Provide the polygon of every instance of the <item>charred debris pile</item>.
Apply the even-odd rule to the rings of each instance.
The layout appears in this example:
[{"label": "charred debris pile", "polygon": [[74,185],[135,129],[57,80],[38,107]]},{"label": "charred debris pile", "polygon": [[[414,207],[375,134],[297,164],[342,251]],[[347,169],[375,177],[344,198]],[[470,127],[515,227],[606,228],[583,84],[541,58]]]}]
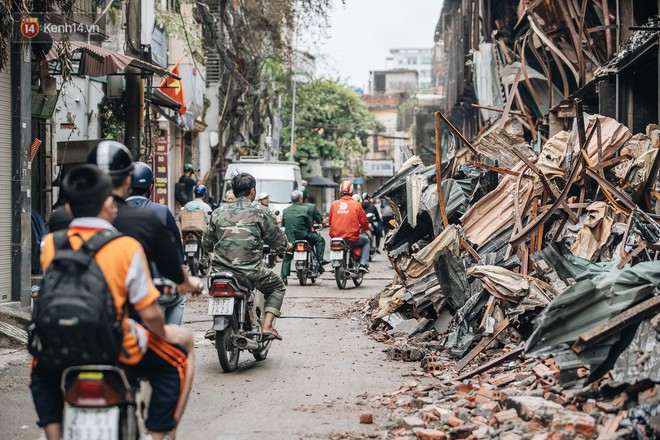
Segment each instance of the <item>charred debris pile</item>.
[{"label": "charred debris pile", "polygon": [[[387,199],[395,212],[396,228],[384,244],[396,274],[392,283],[359,310],[370,319],[370,331],[378,341],[386,342],[390,360],[420,362],[420,375],[437,377],[438,383],[430,390],[407,385],[392,395],[380,396],[380,402],[406,412],[400,433],[437,429],[453,438],[492,438],[514,432],[524,437],[562,433],[589,438],[598,436],[650,438],[660,433],[660,317],[660,260],[660,196],[659,167],[660,127],[650,125],[644,133],[633,134],[625,125],[605,116],[584,114],[578,99],[572,127],[549,138],[537,152],[522,139],[498,128],[487,131],[472,144],[463,139],[471,155],[456,155],[448,163],[425,166],[417,156],[410,156],[399,172],[373,195]],[[436,112],[437,130],[444,116]]]}]

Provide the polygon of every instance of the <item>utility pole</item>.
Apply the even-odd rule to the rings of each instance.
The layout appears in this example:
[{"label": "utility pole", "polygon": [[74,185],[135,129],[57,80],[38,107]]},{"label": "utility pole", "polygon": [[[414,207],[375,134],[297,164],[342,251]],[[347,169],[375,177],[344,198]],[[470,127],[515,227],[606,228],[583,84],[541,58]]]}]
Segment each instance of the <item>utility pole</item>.
[{"label": "utility pole", "polygon": [[[141,70],[138,68],[127,66],[125,70],[125,78],[126,86],[124,103],[125,117],[125,138],[124,143],[132,152],[133,156],[137,159],[139,158],[139,150],[141,146],[141,125],[144,99],[142,79],[140,75]],[[140,16],[141,0],[129,0],[127,4],[126,54],[141,59],[140,22]]]},{"label": "utility pole", "polygon": [[296,96],[297,89],[296,72],[296,52],[298,39],[298,35],[296,27],[296,20],[295,9],[294,11],[293,29],[294,35],[294,45],[292,53],[292,71],[293,89],[291,127],[290,157],[290,160],[293,161],[294,159],[295,126]]}]

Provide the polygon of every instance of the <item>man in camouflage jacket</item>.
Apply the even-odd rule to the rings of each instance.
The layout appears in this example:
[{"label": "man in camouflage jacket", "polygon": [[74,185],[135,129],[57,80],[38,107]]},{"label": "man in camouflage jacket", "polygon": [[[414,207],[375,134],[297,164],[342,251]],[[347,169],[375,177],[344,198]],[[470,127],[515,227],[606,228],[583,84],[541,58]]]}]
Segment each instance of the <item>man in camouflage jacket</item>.
[{"label": "man in camouflage jacket", "polygon": [[265,295],[265,317],[261,332],[277,339],[282,339],[272,325],[274,318],[280,316],[280,310],[285,293],[285,287],[282,279],[263,265],[263,243],[269,245],[272,252],[279,254],[289,251],[291,247],[270,211],[252,205],[256,195],[255,189],[256,183],[254,177],[244,172],[232,177],[232,188],[236,198],[235,203],[222,209],[216,209],[212,214],[211,219],[203,235],[202,244],[205,251],[214,253],[212,264],[213,271],[227,271],[236,272],[246,276],[253,282],[256,288]]}]

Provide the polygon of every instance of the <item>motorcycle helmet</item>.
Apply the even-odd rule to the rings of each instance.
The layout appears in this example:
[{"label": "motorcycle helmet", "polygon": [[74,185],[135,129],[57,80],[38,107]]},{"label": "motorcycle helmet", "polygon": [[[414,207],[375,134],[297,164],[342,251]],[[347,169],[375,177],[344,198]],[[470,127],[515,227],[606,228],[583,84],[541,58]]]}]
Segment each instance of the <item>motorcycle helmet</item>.
[{"label": "motorcycle helmet", "polygon": [[343,194],[352,194],[354,189],[353,183],[349,180],[346,180],[341,183],[340,188],[340,192]]},{"label": "motorcycle helmet", "polygon": [[203,185],[199,184],[200,185],[195,186],[194,190],[194,194],[197,195],[201,196],[205,196],[207,192],[207,188]]},{"label": "motorcycle helmet", "polygon": [[150,187],[153,182],[153,173],[151,168],[146,163],[142,162],[135,162],[134,167],[131,187],[137,189],[146,189]]},{"label": "motorcycle helmet", "polygon": [[258,201],[260,201],[264,199],[269,198],[270,196],[269,194],[265,192],[260,192],[257,198]]},{"label": "motorcycle helmet", "polygon": [[362,199],[365,201],[370,198],[369,194],[365,192],[362,195]]},{"label": "motorcycle helmet", "polygon": [[194,168],[192,164],[188,163],[187,162],[184,166],[184,172],[190,171],[193,172],[194,170]]},{"label": "motorcycle helmet", "polygon": [[352,197],[356,202],[361,202],[361,199],[359,194],[353,194]]},{"label": "motorcycle helmet", "polygon": [[98,143],[90,152],[87,157],[87,162],[96,165],[112,177],[119,177],[128,175],[134,168],[133,158],[127,147],[121,143],[113,140],[106,140]]}]

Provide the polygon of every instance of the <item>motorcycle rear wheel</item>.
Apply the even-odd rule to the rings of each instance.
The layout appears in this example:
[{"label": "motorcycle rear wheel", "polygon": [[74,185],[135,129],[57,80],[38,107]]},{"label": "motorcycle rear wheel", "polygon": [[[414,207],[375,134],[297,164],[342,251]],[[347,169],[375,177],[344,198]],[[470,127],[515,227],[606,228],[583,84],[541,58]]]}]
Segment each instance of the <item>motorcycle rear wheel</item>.
[{"label": "motorcycle rear wheel", "polygon": [[355,277],[352,278],[353,284],[357,287],[361,285],[363,281],[363,274],[361,273]]},{"label": "motorcycle rear wheel", "polygon": [[335,268],[335,277],[336,283],[339,289],[345,289],[346,285],[347,279],[344,273],[344,269],[343,264],[340,266]]},{"label": "motorcycle rear wheel", "polygon": [[196,258],[194,257],[188,257],[188,266],[190,270],[190,274],[193,276],[198,276],[199,272],[199,264]]},{"label": "motorcycle rear wheel", "polygon": [[300,270],[296,272],[298,273],[297,274],[300,286],[305,286],[307,283],[307,275],[305,270]]},{"label": "motorcycle rear wheel", "polygon": [[216,331],[216,335],[215,344],[219,362],[223,371],[228,373],[236,371],[238,364],[240,354],[240,350],[236,344],[232,341],[232,336],[238,333],[238,320],[235,312],[230,318],[229,326],[220,331]]}]

